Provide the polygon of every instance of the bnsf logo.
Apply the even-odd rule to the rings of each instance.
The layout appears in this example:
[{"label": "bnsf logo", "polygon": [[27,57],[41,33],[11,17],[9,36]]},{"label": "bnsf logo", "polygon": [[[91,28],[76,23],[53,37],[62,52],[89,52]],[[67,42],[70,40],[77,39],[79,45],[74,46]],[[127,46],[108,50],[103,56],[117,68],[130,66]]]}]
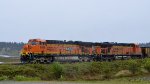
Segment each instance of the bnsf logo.
[{"label": "bnsf logo", "polygon": [[65,49],[68,51],[72,51],[73,49],[74,48],[69,48],[69,47]]}]

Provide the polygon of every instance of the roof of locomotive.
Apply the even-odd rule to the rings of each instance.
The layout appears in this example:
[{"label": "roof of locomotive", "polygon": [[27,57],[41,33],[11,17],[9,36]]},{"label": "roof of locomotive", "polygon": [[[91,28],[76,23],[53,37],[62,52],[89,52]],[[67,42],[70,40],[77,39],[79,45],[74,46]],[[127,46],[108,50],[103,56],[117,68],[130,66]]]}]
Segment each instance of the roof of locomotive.
[{"label": "roof of locomotive", "polygon": [[41,39],[31,39],[27,42],[34,41],[45,42],[47,42],[45,40]]},{"label": "roof of locomotive", "polygon": [[96,46],[100,46],[104,47],[115,46],[113,45],[118,46],[133,46],[136,44],[132,43],[124,43],[110,42],[100,42],[102,43],[96,42],[89,42],[75,41],[69,41],[63,40],[65,41],[59,40],[46,40],[46,43],[49,44],[73,44],[85,46],[94,46],[92,45]]}]

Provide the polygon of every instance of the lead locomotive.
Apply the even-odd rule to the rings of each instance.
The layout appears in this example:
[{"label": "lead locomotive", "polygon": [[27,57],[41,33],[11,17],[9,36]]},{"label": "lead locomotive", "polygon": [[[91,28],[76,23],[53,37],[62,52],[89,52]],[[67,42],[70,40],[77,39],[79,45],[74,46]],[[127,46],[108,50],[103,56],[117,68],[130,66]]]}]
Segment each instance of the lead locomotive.
[{"label": "lead locomotive", "polygon": [[98,43],[87,42],[77,41],[69,41],[51,40],[32,39],[30,39],[27,44],[24,45],[21,51],[21,58],[20,56],[21,62],[28,63],[51,63],[55,61],[64,62],[81,62],[100,61],[109,61],[121,59],[123,60],[127,59],[138,58],[143,58],[148,57],[147,51],[147,48],[141,48],[140,46],[133,43],[113,43],[115,42],[109,43],[110,42]]}]

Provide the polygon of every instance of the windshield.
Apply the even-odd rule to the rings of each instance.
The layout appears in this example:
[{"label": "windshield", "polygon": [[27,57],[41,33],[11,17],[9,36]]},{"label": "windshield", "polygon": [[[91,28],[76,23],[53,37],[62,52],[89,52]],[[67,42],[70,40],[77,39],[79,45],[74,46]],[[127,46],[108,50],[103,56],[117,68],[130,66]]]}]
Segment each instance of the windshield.
[{"label": "windshield", "polygon": [[28,42],[28,44],[32,45],[36,45],[40,43],[38,42]]}]

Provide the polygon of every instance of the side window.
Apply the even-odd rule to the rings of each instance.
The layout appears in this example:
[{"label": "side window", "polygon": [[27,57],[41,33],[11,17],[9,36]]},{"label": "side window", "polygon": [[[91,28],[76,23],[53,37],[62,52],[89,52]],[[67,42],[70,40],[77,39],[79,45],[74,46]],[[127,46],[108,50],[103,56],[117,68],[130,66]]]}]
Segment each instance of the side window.
[{"label": "side window", "polygon": [[33,42],[30,44],[35,45],[36,45],[36,42]]},{"label": "side window", "polygon": [[37,45],[39,43],[37,42],[30,42],[27,44],[33,45]]},{"label": "side window", "polygon": [[40,45],[40,42],[36,42],[36,45]]},{"label": "side window", "polygon": [[44,42],[40,42],[40,45],[46,45],[46,43]]}]

